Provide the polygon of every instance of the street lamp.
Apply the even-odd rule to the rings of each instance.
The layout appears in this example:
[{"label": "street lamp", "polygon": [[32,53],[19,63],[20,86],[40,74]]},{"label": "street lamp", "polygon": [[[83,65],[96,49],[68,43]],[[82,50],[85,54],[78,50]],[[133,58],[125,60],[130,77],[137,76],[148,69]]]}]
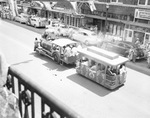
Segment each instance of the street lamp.
[{"label": "street lamp", "polygon": [[106,35],[107,27],[107,21],[108,23],[107,19],[108,15],[109,4],[107,2],[106,7],[106,13],[105,26],[105,33]]}]

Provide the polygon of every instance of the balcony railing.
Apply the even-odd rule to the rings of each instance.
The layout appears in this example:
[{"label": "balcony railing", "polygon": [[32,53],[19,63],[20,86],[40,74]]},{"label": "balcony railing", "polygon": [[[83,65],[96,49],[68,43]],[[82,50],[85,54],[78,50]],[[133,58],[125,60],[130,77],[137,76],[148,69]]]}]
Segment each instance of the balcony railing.
[{"label": "balcony railing", "polygon": [[[35,118],[37,113],[36,110],[36,109],[40,109],[40,116],[38,114],[38,118],[55,118],[54,115],[60,118],[81,118],[81,116],[76,113],[68,107],[61,102],[59,100],[49,93],[48,93],[43,89],[42,89],[38,86],[28,77],[20,72],[19,71],[15,66],[10,66],[12,67],[9,67],[8,77],[6,87],[7,85],[8,89],[12,91],[19,99],[19,109],[22,117],[25,118]],[[37,100],[35,99],[35,95],[39,97],[40,99],[40,108],[39,107],[37,108],[38,105],[36,105]],[[48,108],[48,111],[46,111],[46,108]]]}]

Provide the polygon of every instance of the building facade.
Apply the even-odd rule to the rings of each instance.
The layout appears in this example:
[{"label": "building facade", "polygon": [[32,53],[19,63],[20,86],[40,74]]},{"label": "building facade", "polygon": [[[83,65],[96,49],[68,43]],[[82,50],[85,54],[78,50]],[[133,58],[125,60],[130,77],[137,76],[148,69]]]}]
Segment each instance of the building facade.
[{"label": "building facade", "polygon": [[76,13],[71,4],[67,1],[57,2],[57,4],[53,5],[53,7],[47,5],[47,4],[51,4],[51,2],[43,3],[46,4],[41,7],[37,6],[32,2],[30,6],[27,7],[31,9],[29,10],[32,11],[37,10],[37,14],[38,13],[43,17],[49,18],[53,18],[57,19],[58,18],[62,20],[62,22],[68,25],[76,27],[83,27],[96,26],[98,30],[98,31],[106,33],[107,35],[119,37],[122,40],[128,41],[134,43],[139,37],[141,44],[145,44],[150,41],[150,0],[103,0],[99,0],[94,2],[95,7],[96,9],[92,11],[91,10],[89,5],[88,2],[77,2],[78,12],[78,14]]},{"label": "building facade", "polygon": [[87,3],[84,3],[81,8],[81,13],[84,14],[85,14],[85,24],[91,23],[89,24],[97,25],[99,31],[104,32],[106,31],[109,35],[121,37],[122,39],[123,40],[131,42],[135,43],[134,42],[139,38],[140,42],[145,45],[148,42],[150,42],[150,0],[105,0],[97,0],[100,2],[95,2],[95,4],[96,10],[92,12],[88,6]]}]

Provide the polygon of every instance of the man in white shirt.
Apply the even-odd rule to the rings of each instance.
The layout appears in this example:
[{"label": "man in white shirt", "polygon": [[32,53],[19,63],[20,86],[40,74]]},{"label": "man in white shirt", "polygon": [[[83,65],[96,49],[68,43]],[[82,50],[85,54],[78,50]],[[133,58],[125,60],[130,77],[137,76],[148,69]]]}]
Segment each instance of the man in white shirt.
[{"label": "man in white shirt", "polygon": [[64,51],[64,56],[65,56],[69,57],[71,54],[71,48],[68,46],[67,45]]}]

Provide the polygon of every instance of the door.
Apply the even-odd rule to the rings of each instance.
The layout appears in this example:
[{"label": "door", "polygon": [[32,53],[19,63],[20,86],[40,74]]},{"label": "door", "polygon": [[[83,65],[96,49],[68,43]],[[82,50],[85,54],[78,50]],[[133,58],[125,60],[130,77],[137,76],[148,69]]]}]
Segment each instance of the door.
[{"label": "door", "polygon": [[133,36],[133,30],[129,29],[125,29],[124,36],[124,40],[127,41],[132,42]]},{"label": "door", "polygon": [[146,45],[149,41],[150,43],[150,33],[145,33],[144,40],[144,45]]}]

